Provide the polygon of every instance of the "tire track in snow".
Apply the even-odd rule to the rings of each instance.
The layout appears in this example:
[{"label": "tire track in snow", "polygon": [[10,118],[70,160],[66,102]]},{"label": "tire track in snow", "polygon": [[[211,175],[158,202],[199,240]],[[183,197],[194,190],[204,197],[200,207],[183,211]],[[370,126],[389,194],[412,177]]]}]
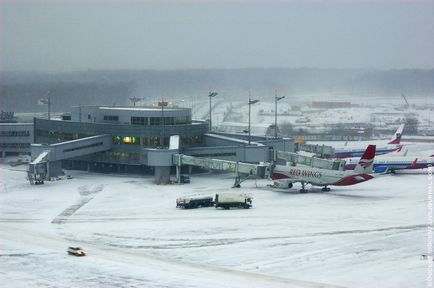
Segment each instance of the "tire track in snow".
[{"label": "tire track in snow", "polygon": [[[382,232],[393,231],[407,231],[418,230],[427,228],[427,224],[419,224],[417,225],[396,226],[371,229],[346,230],[310,233],[295,235],[269,236],[263,237],[241,238],[204,238],[200,239],[182,238],[169,238],[147,237],[135,237],[109,234],[105,233],[94,233],[95,236],[105,237],[107,239],[120,240],[147,241],[151,243],[145,245],[123,244],[119,244],[118,241],[111,241],[115,243],[105,243],[105,245],[118,248],[139,249],[159,249],[164,250],[168,249],[191,248],[195,248],[215,246],[222,246],[242,243],[243,242],[270,240],[286,240],[311,237],[343,235],[352,234],[358,234]],[[284,246],[292,244],[299,244],[299,242],[283,243],[277,243],[272,246]],[[152,243],[165,243],[158,245]]]},{"label": "tire track in snow", "polygon": [[84,186],[79,186],[78,191],[81,197],[78,201],[78,203],[72,205],[67,208],[55,218],[50,222],[53,224],[61,224],[67,221],[70,216],[71,216],[82,207],[89,202],[94,198],[95,194],[102,191],[104,187],[104,185],[99,185],[91,188],[90,190],[88,186],[84,185]]},{"label": "tire track in snow", "polygon": [[[318,288],[338,288],[343,286],[307,281],[299,280],[277,276],[243,271],[217,266],[189,262],[173,259],[168,259],[149,255],[140,251],[131,251],[127,249],[114,248],[103,245],[98,245],[79,241],[75,241],[79,244],[85,244],[90,257],[112,263],[129,265],[143,269],[145,273],[157,273],[169,277],[176,277],[177,284],[181,283],[188,287],[270,287],[281,288],[286,287],[299,288],[303,287]],[[9,241],[15,243],[19,243],[36,247],[42,247],[56,251],[62,250],[70,244],[67,239],[57,238],[55,234],[38,231],[33,226],[27,225],[5,225],[0,223],[0,230],[5,232],[5,241]],[[103,284],[113,284],[113,282],[104,282]],[[173,287],[173,285],[167,285],[167,287]]]}]

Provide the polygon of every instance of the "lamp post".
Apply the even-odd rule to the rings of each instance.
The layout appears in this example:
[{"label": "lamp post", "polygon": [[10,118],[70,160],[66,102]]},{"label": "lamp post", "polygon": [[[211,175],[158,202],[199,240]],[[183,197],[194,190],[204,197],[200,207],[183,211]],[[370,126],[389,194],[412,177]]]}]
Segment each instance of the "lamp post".
[{"label": "lamp post", "polygon": [[284,96],[278,97],[277,94],[277,90],[275,90],[275,128],[274,126],[275,134],[275,139],[277,139],[277,102],[283,99],[284,98],[286,97]]},{"label": "lamp post", "polygon": [[212,92],[210,91],[208,96],[209,98],[209,116],[210,114],[209,121],[209,132],[211,132],[212,128],[212,116],[211,114],[212,110],[211,99],[219,94],[216,92]]},{"label": "lamp post", "polygon": [[39,99],[39,100],[38,104],[47,105],[48,107],[48,114],[47,116],[49,121],[51,118],[51,114],[50,116],[51,108],[51,90],[48,90],[46,96],[43,98]]},{"label": "lamp post", "polygon": [[161,142],[160,140],[161,145],[164,145],[165,124],[164,111],[164,107],[168,106],[168,102],[163,99],[160,99],[162,100],[158,102],[158,106],[162,107],[161,108],[162,114],[161,119],[162,117],[162,121],[160,121],[162,125],[162,133]]},{"label": "lamp post", "polygon": [[248,101],[249,107],[249,113],[248,130],[248,143],[250,146],[251,140],[251,131],[250,133],[251,127],[250,127],[251,125],[250,119],[251,111],[251,105],[259,102],[259,100],[258,99],[254,100],[252,100],[249,96],[249,103]]}]

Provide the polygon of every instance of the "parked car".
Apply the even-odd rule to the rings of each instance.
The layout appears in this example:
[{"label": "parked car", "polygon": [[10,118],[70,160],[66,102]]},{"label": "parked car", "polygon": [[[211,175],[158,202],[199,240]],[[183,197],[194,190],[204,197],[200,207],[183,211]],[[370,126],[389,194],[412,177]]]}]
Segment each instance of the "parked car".
[{"label": "parked car", "polygon": [[78,256],[86,256],[86,252],[79,247],[68,247],[67,253],[71,255]]}]

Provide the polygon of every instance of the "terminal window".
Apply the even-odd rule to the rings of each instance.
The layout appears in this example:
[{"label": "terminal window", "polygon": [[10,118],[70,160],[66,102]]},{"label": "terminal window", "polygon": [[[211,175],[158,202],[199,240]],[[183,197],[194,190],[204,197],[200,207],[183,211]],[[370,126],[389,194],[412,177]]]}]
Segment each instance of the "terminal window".
[{"label": "terminal window", "polygon": [[123,137],[123,144],[140,144],[139,142],[139,138],[137,137],[133,137],[125,136],[127,137]]},{"label": "terminal window", "polygon": [[148,125],[148,117],[131,117],[131,124],[134,125]]},{"label": "terminal window", "polygon": [[155,117],[151,117],[150,120],[150,125],[160,125],[161,121],[162,123],[161,118],[157,117],[159,118]]},{"label": "terminal window", "polygon": [[121,144],[122,140],[120,136],[114,136],[113,139],[113,144],[119,144],[117,145]]},{"label": "terminal window", "polygon": [[104,121],[117,121],[119,120],[118,116],[110,115],[104,115]]}]

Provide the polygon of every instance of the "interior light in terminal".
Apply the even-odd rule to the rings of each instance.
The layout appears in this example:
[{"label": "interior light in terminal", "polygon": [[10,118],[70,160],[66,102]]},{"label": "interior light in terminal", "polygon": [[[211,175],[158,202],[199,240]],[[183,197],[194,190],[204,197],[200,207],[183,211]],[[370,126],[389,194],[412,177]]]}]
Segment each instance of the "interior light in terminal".
[{"label": "interior light in terminal", "polygon": [[123,143],[126,144],[132,144],[136,143],[136,138],[134,137],[130,137],[126,136],[128,137],[123,137]]}]

